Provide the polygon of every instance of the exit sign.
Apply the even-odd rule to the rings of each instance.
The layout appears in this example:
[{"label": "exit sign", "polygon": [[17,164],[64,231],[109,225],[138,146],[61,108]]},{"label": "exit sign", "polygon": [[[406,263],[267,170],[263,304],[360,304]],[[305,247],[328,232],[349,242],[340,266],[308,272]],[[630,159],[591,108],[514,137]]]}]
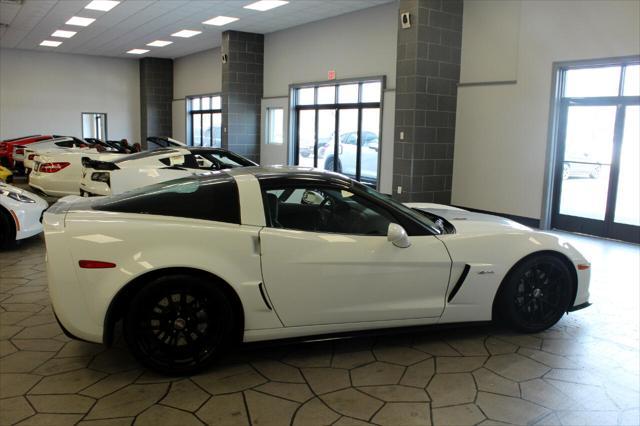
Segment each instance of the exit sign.
[{"label": "exit sign", "polygon": [[336,78],[336,71],[334,70],[329,70],[328,73],[328,80],[335,80]]}]

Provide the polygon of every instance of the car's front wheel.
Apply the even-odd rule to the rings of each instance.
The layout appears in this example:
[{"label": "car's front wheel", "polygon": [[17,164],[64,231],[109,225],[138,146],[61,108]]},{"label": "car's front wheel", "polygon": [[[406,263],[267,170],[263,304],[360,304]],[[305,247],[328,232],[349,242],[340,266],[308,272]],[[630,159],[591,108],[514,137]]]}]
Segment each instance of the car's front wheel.
[{"label": "car's front wheel", "polygon": [[165,374],[188,374],[201,369],[213,361],[229,342],[235,325],[232,305],[222,289],[215,284],[198,277],[182,274],[176,274],[157,278],[146,284],[133,298],[125,315],[124,328],[125,339],[135,357],[143,364],[152,369]]},{"label": "car's front wheel", "polygon": [[498,308],[500,316],[506,323],[519,331],[531,333],[542,331],[556,324],[561,318],[568,308],[572,292],[572,277],[566,264],[556,257],[551,255],[540,255],[529,258],[516,267],[507,277],[498,295]]},{"label": "car's front wheel", "polygon": [[16,240],[16,231],[13,218],[7,210],[0,206],[0,249],[8,248],[15,244]]}]

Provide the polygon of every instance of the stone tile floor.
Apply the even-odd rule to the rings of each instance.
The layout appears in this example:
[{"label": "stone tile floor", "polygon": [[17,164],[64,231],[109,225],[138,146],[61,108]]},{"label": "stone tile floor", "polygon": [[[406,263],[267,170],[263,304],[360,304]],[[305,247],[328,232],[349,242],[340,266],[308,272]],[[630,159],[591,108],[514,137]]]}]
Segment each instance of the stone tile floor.
[{"label": "stone tile floor", "polygon": [[536,335],[518,335],[492,325],[373,338],[239,349],[210,370],[192,377],[163,377],[140,368],[121,342],[111,348],[66,339],[53,317],[47,292],[42,238],[35,238],[10,251],[0,252],[0,424],[165,425],[350,425],[486,425],[507,424],[582,425],[639,425],[639,319],[640,247],[582,237],[571,237],[593,263],[592,307],[566,316],[555,328]]}]

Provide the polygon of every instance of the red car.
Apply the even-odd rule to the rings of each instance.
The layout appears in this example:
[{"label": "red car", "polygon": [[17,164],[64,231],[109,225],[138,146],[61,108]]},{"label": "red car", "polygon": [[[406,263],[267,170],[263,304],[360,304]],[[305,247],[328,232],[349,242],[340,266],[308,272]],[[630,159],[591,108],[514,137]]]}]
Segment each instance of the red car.
[{"label": "red car", "polygon": [[1,165],[10,169],[14,169],[13,152],[13,145],[25,145],[45,140],[51,139],[54,137],[51,135],[32,135],[29,136],[5,140],[0,143],[0,165]]}]

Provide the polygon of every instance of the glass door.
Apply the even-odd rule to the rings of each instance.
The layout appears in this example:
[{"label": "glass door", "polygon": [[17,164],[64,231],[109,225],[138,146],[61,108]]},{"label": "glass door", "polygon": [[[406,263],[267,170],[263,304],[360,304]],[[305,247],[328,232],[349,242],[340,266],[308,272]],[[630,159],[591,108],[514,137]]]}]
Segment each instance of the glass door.
[{"label": "glass door", "polygon": [[640,243],[640,114],[637,82],[640,70],[636,64],[594,68],[566,70],[564,74],[564,96],[561,102],[559,133],[558,160],[555,176],[555,188],[552,221],[553,228]]}]

